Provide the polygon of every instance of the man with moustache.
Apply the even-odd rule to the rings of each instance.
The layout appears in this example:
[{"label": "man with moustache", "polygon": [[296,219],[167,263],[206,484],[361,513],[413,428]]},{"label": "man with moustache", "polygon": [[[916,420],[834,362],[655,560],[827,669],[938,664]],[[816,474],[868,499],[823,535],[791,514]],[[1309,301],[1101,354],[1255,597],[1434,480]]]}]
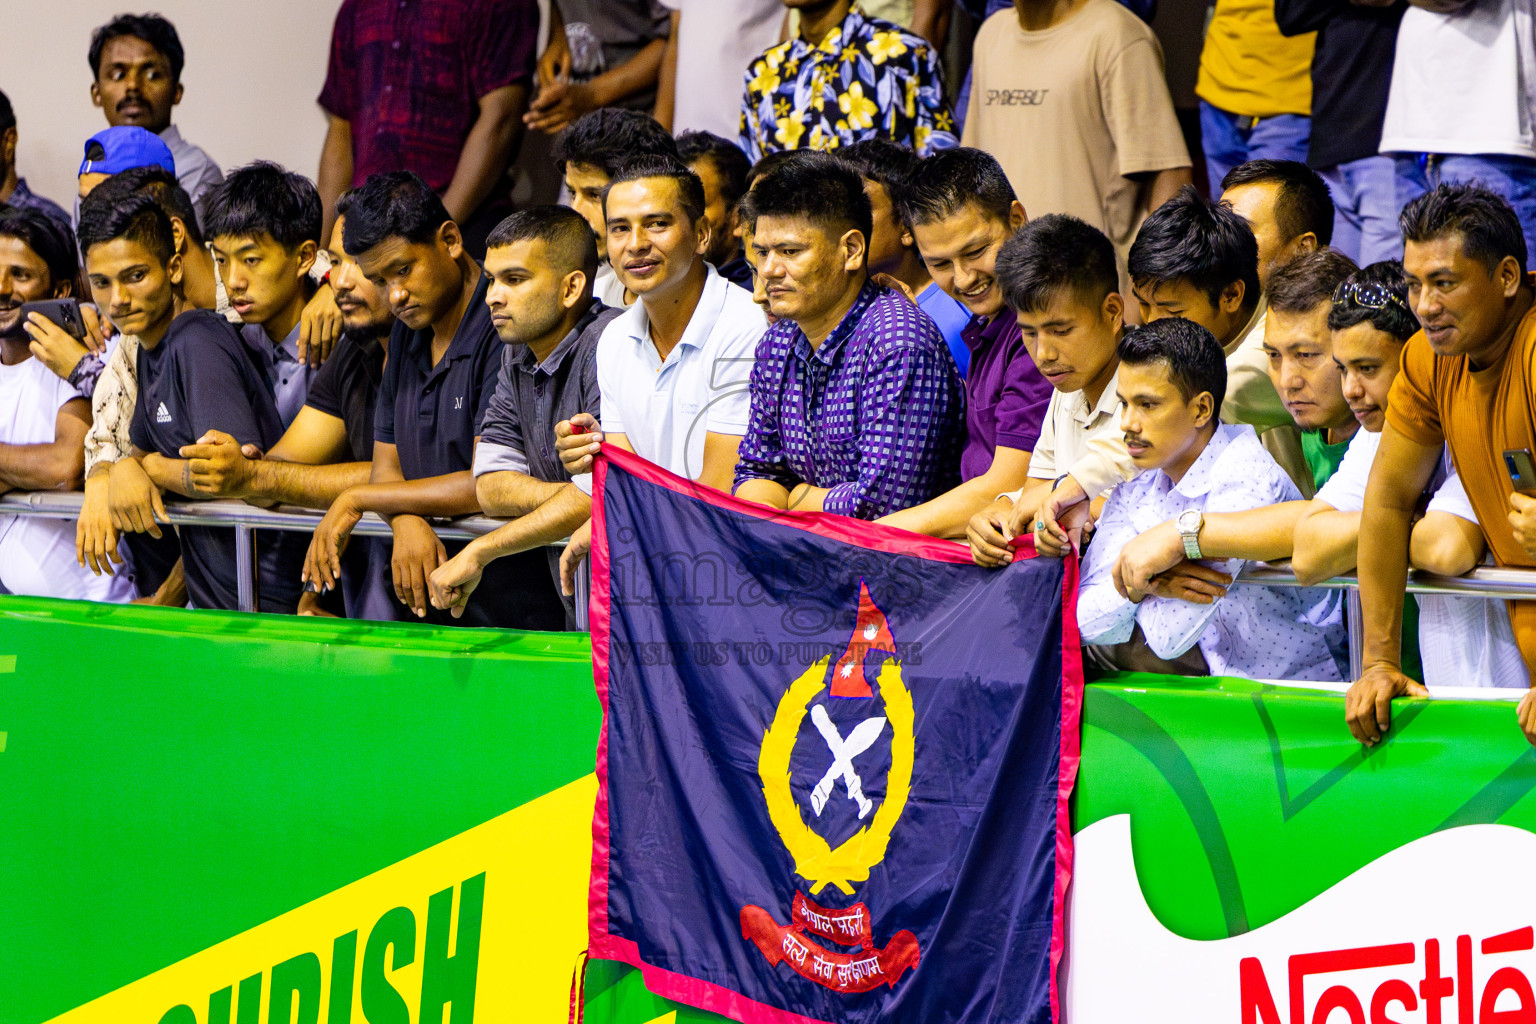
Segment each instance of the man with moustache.
[{"label": "man with moustache", "polygon": [[[559,578],[559,551],[550,545],[580,528],[590,516],[590,498],[573,484],[553,445],[556,424],[584,411],[601,416],[596,355],[602,332],[619,313],[593,298],[592,289],[599,258],[585,219],[567,207],[545,206],[522,211],[500,223],[488,238],[485,269],[489,282],[485,295],[494,327],[505,346],[496,390],[481,426],[474,464],[477,497],[485,514],[512,519],[506,525],[473,541],[434,572],[428,582],[434,606],[460,615],[489,563],[542,546],[554,581]],[[567,625],[574,625],[574,604],[567,600]]]},{"label": "man with moustache", "polygon": [[[1227,591],[1223,583],[1241,572],[1243,560],[1206,553],[1200,540],[1200,519],[1205,514],[1236,512],[1300,498],[1296,487],[1259,442],[1251,427],[1222,424],[1219,417],[1226,388],[1226,366],[1222,348],[1206,328],[1183,318],[1165,318],[1126,333],[1120,342],[1117,390],[1127,450],[1141,474],[1111,491],[1084,564],[1076,611],[1084,645],[1125,644],[1139,627],[1152,654],[1163,660],[1179,659],[1198,647],[1207,673],[1261,679],[1339,680],[1345,637],[1337,594],[1321,590],[1246,586]],[[1188,557],[1196,565],[1190,573],[1152,579],[1142,588],[1125,579],[1118,566],[1125,544],[1173,519]]]},{"label": "man with moustache", "polygon": [[90,92],[93,103],[102,109],[110,126],[141,126],[159,136],[173,154],[176,177],[201,214],[208,191],[223,179],[218,165],[200,148],[185,141],[171,121],[173,107],[180,103],[184,92],[180,79],[185,60],[183,47],[173,24],[157,14],[122,14],[93,31],[87,56],[94,77]]},{"label": "man with moustache", "polygon": [[[323,367],[316,373],[302,408],[276,445],[265,455],[253,445],[242,445],[225,431],[209,431],[180,453],[191,462],[191,483],[199,493],[212,497],[241,498],[254,505],[290,504],[326,510],[345,489],[369,481],[374,440],[374,417],[385,357],[384,344],[395,321],[384,294],[365,278],[357,264],[344,250],[343,229],[354,193],[346,193],[338,200],[339,213],[329,241],[330,283],[343,316],[345,333]],[[352,543],[344,554],[341,593],[346,615],[351,618],[392,618],[388,605],[377,603],[389,588],[376,586],[380,570],[369,573],[369,558],[382,556],[375,566],[387,564],[389,547],[370,540]],[[305,595],[299,613],[317,611],[314,595]]]},{"label": "man with moustache", "polygon": [[471,466],[479,428],[493,391],[502,349],[485,304],[486,278],[480,266],[466,251],[459,230],[436,193],[414,172],[374,174],[355,194],[345,213],[342,241],[368,280],[385,295],[395,317],[375,415],[370,479],[341,491],[316,529],[303,568],[304,581],[325,592],[336,587],[342,569],[341,556],[352,530],[365,512],[380,514],[392,527],[391,579],[397,600],[411,616],[436,623],[528,629],[560,629],[565,615],[537,556],[531,566],[510,557],[495,564],[496,576],[456,618],[431,609],[426,579],[465,542],[443,543],[428,520],[480,513]]},{"label": "man with moustache", "polygon": [[[1299,430],[1313,491],[1324,485],[1337,469],[1359,425],[1343,395],[1340,372],[1333,359],[1329,319],[1336,290],[1357,269],[1351,260],[1334,250],[1324,249],[1304,254],[1281,267],[1272,277],[1267,329],[1264,344],[1271,382]],[[1208,558],[1238,558],[1255,561],[1275,561],[1292,556],[1296,527],[1310,505],[1299,499],[1239,510],[1226,510],[1202,515],[1193,528],[1200,548]],[[1126,542],[1115,570],[1130,588],[1145,590],[1153,578],[1188,563],[1183,533],[1176,519],[1170,519]]]}]

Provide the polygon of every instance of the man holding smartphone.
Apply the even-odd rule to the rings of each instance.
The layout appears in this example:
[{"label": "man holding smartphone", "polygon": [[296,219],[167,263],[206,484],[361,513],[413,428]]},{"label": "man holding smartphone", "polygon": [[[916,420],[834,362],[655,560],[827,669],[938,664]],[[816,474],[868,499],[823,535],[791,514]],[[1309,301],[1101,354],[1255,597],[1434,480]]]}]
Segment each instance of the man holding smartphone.
[{"label": "man holding smartphone", "polygon": [[[1439,460],[1442,444],[1448,446],[1489,548],[1499,566],[1536,566],[1536,498],[1514,492],[1504,452],[1536,449],[1536,368],[1536,283],[1526,274],[1527,250],[1519,221],[1509,204],[1489,190],[1473,185],[1444,185],[1414,200],[1401,214],[1409,297],[1423,329],[1405,345],[1364,502],[1358,556],[1366,642],[1363,673],[1349,690],[1345,707],[1349,728],[1359,741],[1374,746],[1390,725],[1390,699],[1421,690],[1400,670],[1401,622],[1411,524],[1415,506]],[[1536,664],[1536,604],[1516,600],[1509,605],[1514,634],[1528,668]],[[1519,706],[1519,722],[1528,739],[1536,745],[1536,701],[1529,693]]]},{"label": "man holding smartphone", "polygon": [[[32,354],[28,332],[28,304],[67,298],[71,307],[48,309],[51,315],[79,324],[80,308],[68,299],[78,272],[74,242],[56,221],[37,210],[0,208],[0,493],[11,490],[71,490],[80,487],[84,465],[83,440],[90,423],[90,404]],[[96,577],[74,559],[74,521],[0,515],[0,592],[87,600],[130,601],[135,595],[127,578]]]}]

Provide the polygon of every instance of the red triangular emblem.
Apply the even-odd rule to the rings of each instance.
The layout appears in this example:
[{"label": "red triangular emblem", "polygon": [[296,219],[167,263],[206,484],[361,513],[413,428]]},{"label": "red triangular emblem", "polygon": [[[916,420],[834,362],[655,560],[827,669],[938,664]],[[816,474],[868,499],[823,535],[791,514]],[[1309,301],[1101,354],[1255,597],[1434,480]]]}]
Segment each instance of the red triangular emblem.
[{"label": "red triangular emblem", "polygon": [[882,652],[894,658],[897,651],[885,614],[874,604],[866,582],[861,580],[859,607],[854,631],[847,648],[834,667],[831,686],[831,696],[843,698],[872,698],[873,693],[865,674],[864,659],[872,652]]}]

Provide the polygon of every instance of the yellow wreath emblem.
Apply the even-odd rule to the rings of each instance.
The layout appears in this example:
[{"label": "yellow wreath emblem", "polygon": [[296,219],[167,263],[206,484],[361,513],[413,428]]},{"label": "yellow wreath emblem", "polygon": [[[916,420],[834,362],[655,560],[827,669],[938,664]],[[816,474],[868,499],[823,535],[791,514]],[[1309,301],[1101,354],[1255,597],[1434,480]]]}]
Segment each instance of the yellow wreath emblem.
[{"label": "yellow wreath emblem", "polygon": [[758,768],[771,821],[794,860],[796,873],[809,881],[811,895],[829,884],[852,896],[852,883],[867,880],[870,870],[884,858],[893,827],[902,814],[909,794],[915,751],[913,705],[895,658],[884,661],[878,679],[879,691],[893,734],[886,796],[868,825],[833,850],[827,841],[808,827],[790,789],[790,758],[809,704],[825,687],[829,657],[815,663],[790,686],[780,702],[761,747]]}]

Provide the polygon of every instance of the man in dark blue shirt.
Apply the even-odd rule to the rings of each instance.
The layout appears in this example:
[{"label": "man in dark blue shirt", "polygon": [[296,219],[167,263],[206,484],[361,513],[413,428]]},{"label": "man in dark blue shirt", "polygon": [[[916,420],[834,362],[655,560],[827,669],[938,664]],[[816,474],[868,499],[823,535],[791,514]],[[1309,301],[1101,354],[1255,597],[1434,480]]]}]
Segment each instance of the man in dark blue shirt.
[{"label": "man in dark blue shirt", "polygon": [[[598,252],[585,219],[568,207],[545,206],[524,210],[502,222],[489,236],[485,267],[489,282],[486,295],[495,328],[505,347],[498,384],[481,426],[474,464],[478,499],[487,514],[512,518],[508,524],[472,542],[433,573],[429,581],[434,606],[460,615],[488,565],[543,546],[553,582],[559,579],[559,551],[551,544],[569,536],[590,517],[590,498],[571,482],[555,446],[555,425],[583,412],[601,416],[596,360],[599,336],[620,311],[606,307],[592,296]],[[576,606],[568,602],[565,608],[573,625]]]},{"label": "man in dark blue shirt", "polygon": [[[138,336],[137,374],[139,388],[130,434],[134,451],[114,465],[109,475],[109,502],[114,525],[120,530],[160,534],[154,515],[165,521],[159,493],[167,490],[197,498],[190,476],[190,463],[179,457],[179,450],[215,428],[263,450],[276,442],[283,432],[272,392],[232,325],[212,312],[189,308],[177,287],[181,272],[169,218],[151,196],[133,193],[118,204],[85,211],[78,233],[91,289],[120,331]],[[185,527],[180,530],[185,578],[193,607],[237,609],[236,536],[227,528]],[[262,611],[293,613],[298,602],[303,546],[299,535],[258,533],[258,602]]]},{"label": "man in dark blue shirt", "polygon": [[442,623],[529,629],[561,629],[566,618],[541,554],[495,562],[485,583],[459,618],[431,609],[427,579],[463,542],[445,547],[427,520],[480,513],[471,466],[479,427],[494,390],[503,351],[484,298],[487,283],[480,265],[466,253],[458,226],[449,218],[441,200],[417,175],[405,171],[370,176],[348,207],[342,240],[369,280],[385,293],[396,318],[379,396],[370,482],[341,492],[315,532],[304,567],[305,580],[328,589],[336,584],[341,546],[364,512],[373,511],[391,523],[393,538],[391,574],[396,596],[416,617]]}]

